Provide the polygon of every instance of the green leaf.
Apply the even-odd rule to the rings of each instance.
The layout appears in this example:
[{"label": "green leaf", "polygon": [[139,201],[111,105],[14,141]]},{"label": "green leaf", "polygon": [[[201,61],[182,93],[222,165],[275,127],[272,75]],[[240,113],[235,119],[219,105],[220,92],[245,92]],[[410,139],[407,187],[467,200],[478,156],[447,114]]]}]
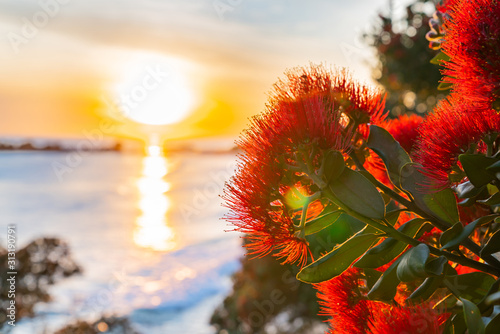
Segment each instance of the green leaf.
[{"label": "green leaf", "polygon": [[444,276],[433,276],[425,279],[423,283],[407,298],[407,301],[411,301],[416,303],[420,303],[425,301],[431,297],[437,289],[441,286]]},{"label": "green leaf", "polygon": [[451,189],[445,189],[435,193],[428,193],[423,196],[423,201],[427,206],[434,214],[434,215],[443,220],[452,224],[459,220],[459,216],[457,204],[455,196]]},{"label": "green leaf", "polygon": [[334,248],[333,250],[309,265],[305,267],[298,273],[297,278],[301,281],[309,283],[317,283],[325,281],[335,277],[339,275],[347,269],[354,261],[356,259],[369,249],[376,240],[380,238],[380,235],[370,234],[364,234],[364,229],[342,244]]},{"label": "green leaf", "polygon": [[458,202],[459,205],[465,207],[469,207],[475,204],[476,203],[476,199],[474,198],[469,198],[462,200]]},{"label": "green leaf", "polygon": [[500,313],[494,316],[487,325],[485,329],[485,334],[498,334],[500,331]]},{"label": "green leaf", "polygon": [[486,168],[490,173],[496,173],[500,172],[500,161],[498,161]]},{"label": "green leaf", "polygon": [[400,281],[397,276],[397,268],[402,258],[398,258],[382,275],[377,281],[370,291],[368,292],[367,297],[372,300],[389,301],[393,300],[393,299],[396,294],[397,290],[397,286],[399,285]]},{"label": "green leaf", "polygon": [[475,304],[468,300],[463,298],[459,298],[463,304],[463,310],[465,317],[465,319],[469,333],[480,334],[485,334],[485,326],[482,319],[481,314],[479,310]]},{"label": "green leaf", "polygon": [[374,269],[365,269],[361,272],[363,272],[363,275],[366,281],[366,285],[368,289],[371,289],[382,275],[382,272],[379,271]]},{"label": "green leaf", "polygon": [[477,303],[478,307],[481,311],[483,313],[487,312],[491,312],[493,308],[489,301],[489,298],[494,295],[499,293],[500,281],[500,280],[496,280],[493,284],[491,284],[487,292],[479,303]]},{"label": "green leaf", "polygon": [[497,292],[487,296],[485,299],[485,304],[490,305],[496,305],[500,304],[500,292]]},{"label": "green leaf", "polygon": [[473,232],[476,227],[484,225],[490,222],[499,215],[493,215],[484,216],[470,223],[461,229],[462,224],[460,222],[456,223],[453,227],[443,233],[442,237],[449,231],[453,230],[453,232],[450,232],[450,238],[446,237],[444,244],[440,241],[442,245],[441,250],[451,248],[459,245],[463,241]]},{"label": "green leaf", "polygon": [[497,162],[497,159],[480,154],[461,154],[459,157],[459,161],[460,161],[465,172],[470,181],[474,186],[478,188],[483,186],[491,182],[494,178],[494,174],[490,174],[487,170],[487,168]]},{"label": "green leaf", "polygon": [[397,276],[400,281],[405,282],[410,282],[418,278],[423,278],[429,276],[425,269],[425,265],[430,253],[429,247],[425,244],[419,244],[419,245],[410,249],[404,254],[401,257],[401,261],[397,269]]},{"label": "green leaf", "polygon": [[430,63],[435,65],[439,65],[444,61],[449,61],[450,59],[450,57],[443,52],[442,51],[440,52],[430,60]]},{"label": "green leaf", "polygon": [[322,215],[312,220],[308,221],[305,227],[305,233],[306,235],[310,235],[318,232],[334,223],[339,217],[343,212],[344,211],[338,210],[331,212]]},{"label": "green leaf", "polygon": [[[443,232],[441,236],[439,241],[442,246],[446,245],[451,241],[458,237],[463,231],[463,226],[461,222],[457,222],[457,223],[447,230]],[[455,246],[457,245],[452,245]]]},{"label": "green leaf", "polygon": [[453,329],[454,330],[450,333],[457,334],[461,334],[466,333],[467,327],[466,322],[465,324],[464,314],[462,310],[460,313],[455,314],[452,318],[451,322]]},{"label": "green leaf", "polygon": [[412,162],[408,154],[387,130],[375,125],[371,125],[369,136],[367,142],[367,146],[375,152],[383,161],[386,167],[390,180],[397,188],[401,188],[400,175],[401,168],[406,164]]},{"label": "green leaf", "polygon": [[405,211],[407,210],[403,209],[398,209],[396,210],[390,211],[386,213],[385,219],[388,221],[391,226],[394,226],[397,222],[399,219],[400,214]]},{"label": "green leaf", "polygon": [[[408,246],[408,245],[393,238],[386,238],[383,242],[367,251],[354,265],[355,266],[361,268],[377,268],[388,263],[401,254]],[[411,237],[415,237],[419,231],[421,231],[426,220],[421,218],[415,218],[402,225],[397,230]]]},{"label": "green leaf", "polygon": [[456,187],[456,191],[459,198],[469,198],[474,197],[480,194],[484,189],[484,187],[477,188],[469,181],[467,181],[460,184]]},{"label": "green leaf", "polygon": [[332,181],[329,185],[330,189],[337,198],[344,204],[352,210],[364,216],[375,219],[383,219],[385,214],[385,204],[383,198],[374,185],[361,174],[348,168],[345,168],[342,174],[337,179]]},{"label": "green leaf", "polygon": [[422,166],[414,163],[404,165],[401,171],[401,182],[403,189],[410,193],[417,205],[428,214],[449,223],[450,225],[456,223],[459,219],[456,201],[453,193],[451,189],[445,189],[439,192],[433,193],[426,192],[421,188],[426,184],[430,184],[428,177],[421,172]]},{"label": "green leaf", "polygon": [[488,241],[483,247],[480,252],[480,256],[482,257],[490,255],[500,251],[500,230],[498,230],[492,235],[491,236]]},{"label": "green leaf", "polygon": [[[351,232],[352,232],[351,235],[353,235],[364,229],[364,233],[372,233],[376,231],[375,229],[368,226],[363,222],[354,217],[353,217],[348,214],[347,215],[344,211],[340,216],[335,223],[337,224],[339,223],[344,224],[344,225],[349,227]],[[342,241],[343,242],[346,240]]]},{"label": "green leaf", "polygon": [[453,85],[452,83],[448,82],[440,82],[437,88],[439,90],[446,90],[450,89]]},{"label": "green leaf", "polygon": [[490,275],[486,274],[482,272],[475,272],[459,275],[450,275],[445,278],[447,286],[451,286],[454,291],[457,292],[460,297],[466,298],[474,302],[480,302],[488,292],[493,284],[495,283],[495,279]]},{"label": "green leaf", "polygon": [[482,204],[489,205],[496,205],[500,204],[500,192],[498,192],[494,194],[487,199],[483,200],[477,200],[477,202]]},{"label": "green leaf", "polygon": [[427,262],[425,266],[425,270],[428,274],[438,276],[442,274],[448,262],[448,261],[445,256],[440,256],[438,257],[433,259]]},{"label": "green leaf", "polygon": [[333,150],[330,150],[325,153],[325,157],[323,163],[323,169],[322,171],[324,176],[327,183],[336,179],[341,175],[345,168],[345,164],[343,156],[341,152]]}]

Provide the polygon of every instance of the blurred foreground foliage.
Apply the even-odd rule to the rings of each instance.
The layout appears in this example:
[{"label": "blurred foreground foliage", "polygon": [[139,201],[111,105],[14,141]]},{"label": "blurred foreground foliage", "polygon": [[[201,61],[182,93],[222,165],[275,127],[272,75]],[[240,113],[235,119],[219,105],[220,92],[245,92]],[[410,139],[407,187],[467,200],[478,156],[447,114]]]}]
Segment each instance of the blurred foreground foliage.
[{"label": "blurred foreground foliage", "polygon": [[[81,272],[81,268],[74,262],[70,255],[69,246],[64,242],[55,238],[40,238],[33,241],[23,248],[16,252],[16,258],[17,262],[16,269],[16,289],[15,293],[16,309],[16,322],[26,317],[34,317],[34,305],[41,302],[49,302],[51,299],[48,291],[48,287],[64,277],[68,277]],[[10,303],[9,292],[9,286],[4,285],[0,292],[0,329],[8,320],[6,310]],[[8,259],[7,250],[2,248],[0,251],[0,269],[1,267],[0,277],[2,284],[7,281],[8,276],[7,263]]]},{"label": "blurred foreground foliage", "polygon": [[[49,287],[62,279],[82,272],[81,268],[71,257],[70,249],[67,243],[57,238],[40,238],[31,242],[26,246],[16,252],[16,289],[15,293],[16,309],[16,323],[23,318],[36,317],[35,304],[51,302],[51,297],[48,291]],[[103,333],[126,334],[139,334],[132,326],[127,317],[103,316],[95,322],[77,321],[73,324],[69,324],[63,328],[56,331],[55,334],[94,334]],[[10,302],[8,285],[3,285],[9,276],[7,268],[8,254],[6,249],[0,247],[0,278],[2,283],[0,291],[0,327],[1,333],[8,332],[14,327],[6,324],[9,320],[6,312]],[[47,333],[45,329],[40,329],[43,333]]]}]

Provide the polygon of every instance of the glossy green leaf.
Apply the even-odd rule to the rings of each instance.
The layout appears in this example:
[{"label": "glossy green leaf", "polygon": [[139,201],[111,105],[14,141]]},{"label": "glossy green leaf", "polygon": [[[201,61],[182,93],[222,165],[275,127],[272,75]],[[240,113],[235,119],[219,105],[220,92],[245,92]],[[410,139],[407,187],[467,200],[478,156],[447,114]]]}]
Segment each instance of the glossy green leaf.
[{"label": "glossy green leaf", "polygon": [[441,285],[443,280],[443,276],[433,276],[425,279],[423,283],[407,298],[407,301],[411,301],[416,303],[420,303],[425,301],[431,297]]},{"label": "glossy green leaf", "polygon": [[494,173],[490,174],[486,169],[497,161],[497,159],[480,154],[461,154],[459,157],[459,161],[460,161],[465,172],[468,178],[473,185],[478,188],[483,186],[491,182],[494,178]]},{"label": "glossy green leaf", "polygon": [[341,152],[334,150],[328,150],[325,154],[323,165],[323,174],[327,183],[332,181],[336,179],[344,172],[345,166],[344,158]]},{"label": "glossy green leaf", "polygon": [[398,209],[396,210],[395,210],[387,212],[385,218],[390,225],[393,226],[396,224],[399,219],[400,214],[405,211],[408,211],[403,209]]},{"label": "glossy green leaf", "polygon": [[475,304],[468,300],[460,297],[460,300],[463,304],[463,310],[465,318],[465,322],[466,322],[469,333],[480,334],[485,334],[485,326],[482,319],[481,314],[478,308]]},{"label": "glossy green leaf", "polygon": [[495,282],[495,280],[492,276],[482,272],[475,272],[459,275],[450,275],[446,277],[447,285],[451,286],[455,292],[457,292],[461,297],[466,298],[471,301],[479,303],[489,291],[491,287]]},{"label": "glossy green leaf", "polygon": [[465,320],[463,311],[459,313],[458,313],[453,316],[451,321],[452,329],[452,334],[462,334],[466,333],[467,327]]},{"label": "glossy green leaf", "polygon": [[496,205],[500,204],[500,192],[497,192],[491,196],[487,199],[483,200],[478,200],[477,202],[482,204],[489,205]]},{"label": "glossy green leaf", "polygon": [[487,325],[485,329],[485,334],[496,334],[500,333],[500,313],[494,316]]},{"label": "glossy green leaf", "polygon": [[438,276],[442,274],[448,262],[448,261],[445,256],[440,256],[438,257],[428,261],[425,265],[425,270],[428,274],[436,276]]},{"label": "glossy green leaf", "polygon": [[371,125],[369,136],[367,142],[367,146],[375,152],[383,161],[386,167],[390,180],[396,187],[401,188],[400,177],[401,177],[400,172],[402,167],[406,164],[412,162],[408,154],[387,130],[375,125]]},{"label": "glossy green leaf", "polygon": [[383,198],[374,185],[361,174],[348,168],[345,168],[342,174],[337,179],[330,182],[329,187],[330,189],[337,198],[350,209],[364,216],[375,219],[383,219],[385,214],[385,204]]},{"label": "glossy green leaf", "polygon": [[334,223],[339,217],[343,212],[344,211],[338,210],[331,212],[322,215],[308,222],[307,223],[305,227],[305,233],[306,235],[310,235],[318,232]]},{"label": "glossy green leaf", "polygon": [[460,184],[456,187],[456,191],[459,198],[471,198],[476,196],[480,194],[484,189],[483,187],[478,188],[473,185],[470,181],[467,181]]},{"label": "glossy green leaf", "polygon": [[475,204],[476,202],[476,198],[469,198],[462,200],[458,201],[458,204],[463,207],[469,207]]},{"label": "glossy green leaf", "polygon": [[[393,238],[386,238],[383,242],[367,251],[354,265],[355,266],[361,268],[377,268],[388,263],[401,254],[408,246],[408,245]],[[426,220],[421,218],[415,218],[402,225],[397,230],[411,237],[415,237],[422,228]]]},{"label": "glossy green leaf", "polygon": [[482,313],[489,312],[493,311],[492,310],[494,305],[491,305],[490,301],[488,299],[492,296],[493,296],[499,293],[500,283],[500,279],[496,281],[492,284],[491,284],[487,292],[479,303],[477,303],[478,307]]},{"label": "glossy green leaf", "polygon": [[375,186],[379,185],[378,184],[378,182],[376,178],[369,172],[365,170],[359,170],[361,171],[356,171],[361,174]]},{"label": "glossy green leaf", "polygon": [[451,224],[455,223],[459,220],[459,216],[457,204],[455,196],[451,189],[445,189],[435,193],[428,193],[423,196],[423,201],[434,215]]},{"label": "glossy green leaf", "polygon": [[370,291],[368,292],[367,297],[372,300],[389,301],[393,300],[397,292],[397,288],[400,283],[400,281],[397,276],[397,268],[402,258],[398,258],[382,275],[377,281]]},{"label": "glossy green leaf", "polygon": [[429,247],[425,244],[419,244],[419,245],[410,249],[404,254],[401,256],[401,260],[397,269],[397,276],[400,281],[405,282],[410,282],[418,278],[423,278],[429,276],[425,269],[425,265],[430,253]]},{"label": "glossy green leaf", "polygon": [[421,165],[414,163],[404,165],[401,171],[401,185],[413,198],[416,204],[424,211],[430,215],[439,218],[443,221],[447,222],[451,225],[455,223],[459,220],[457,205],[455,197],[451,189],[446,189],[439,192],[433,193],[424,190],[422,185],[431,184],[427,176],[420,171],[422,167]]},{"label": "glossy green leaf", "polygon": [[454,232],[450,232],[450,236],[445,239],[444,242],[440,241],[442,245],[441,249],[446,249],[455,247],[462,243],[474,230],[475,228],[486,224],[490,222],[499,215],[487,215],[489,216],[484,216],[470,223],[462,228],[462,224],[460,222],[456,223],[453,227],[443,233],[442,239],[449,230]]},{"label": "glossy green leaf", "polygon": [[328,280],[337,276],[343,272],[360,256],[368,249],[372,246],[374,242],[380,238],[380,235],[370,234],[363,234],[364,230],[358,233],[339,246],[335,247],[332,251],[321,257],[317,260],[304,268],[298,273],[297,278],[301,281],[309,283],[317,283]]},{"label": "glossy green leaf", "polygon": [[487,170],[491,173],[496,173],[500,172],[500,161],[498,161],[496,162],[488,167],[487,166]]},{"label": "glossy green leaf", "polygon": [[382,275],[382,272],[374,269],[364,269],[363,272],[362,270],[363,276],[366,281],[366,285],[368,289],[371,289]]},{"label": "glossy green leaf", "polygon": [[354,217],[350,216],[349,214],[343,213],[342,213],[335,223],[340,223],[345,225],[349,227],[352,233],[351,235],[353,235],[364,229],[364,233],[373,233],[377,231],[372,227],[368,226],[363,222]]},{"label": "glossy green leaf", "polygon": [[[443,232],[441,236],[439,241],[441,246],[447,245],[448,243],[458,237],[463,231],[463,226],[461,222],[457,222],[451,227],[447,230]],[[457,243],[456,245],[452,245],[454,246],[458,245]]]},{"label": "glossy green leaf", "polygon": [[430,63],[435,65],[439,65],[444,61],[449,61],[450,59],[450,57],[443,52],[442,51],[440,52],[430,60]]},{"label": "glossy green leaf", "polygon": [[483,247],[480,252],[481,257],[490,255],[495,253],[500,252],[500,230],[499,230],[492,234],[488,241]]},{"label": "glossy green leaf", "polygon": [[485,303],[488,305],[496,305],[500,304],[500,292],[497,292],[490,295],[488,295],[485,299]]},{"label": "glossy green leaf", "polygon": [[448,82],[440,82],[437,88],[439,90],[446,90],[450,89],[453,85],[452,83]]}]

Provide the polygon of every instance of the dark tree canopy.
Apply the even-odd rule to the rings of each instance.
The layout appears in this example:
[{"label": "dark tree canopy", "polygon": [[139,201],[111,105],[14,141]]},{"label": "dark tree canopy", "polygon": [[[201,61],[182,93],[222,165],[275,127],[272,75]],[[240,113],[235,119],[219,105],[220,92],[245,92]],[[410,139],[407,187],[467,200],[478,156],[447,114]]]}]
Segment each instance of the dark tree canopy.
[{"label": "dark tree canopy", "polygon": [[392,7],[387,16],[379,14],[379,21],[372,31],[364,34],[364,40],[376,49],[378,61],[378,67],[373,70],[373,78],[387,90],[387,107],[391,112],[392,116],[410,112],[423,114],[431,111],[438,100],[444,97],[443,91],[437,89],[441,76],[438,66],[431,64],[430,60],[439,52],[431,49],[425,36],[429,29],[429,21],[435,8],[436,0],[417,0],[406,7],[406,14],[404,18],[397,20],[392,18],[393,14]]}]

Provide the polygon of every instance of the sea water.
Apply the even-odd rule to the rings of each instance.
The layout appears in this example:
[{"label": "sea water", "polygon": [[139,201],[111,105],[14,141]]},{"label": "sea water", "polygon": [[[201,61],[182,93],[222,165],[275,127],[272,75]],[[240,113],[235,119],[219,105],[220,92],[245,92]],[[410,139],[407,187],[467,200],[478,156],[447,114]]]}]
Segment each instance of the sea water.
[{"label": "sea water", "polygon": [[95,320],[102,314],[128,315],[136,329],[144,333],[183,333],[206,334],[215,332],[208,323],[213,310],[231,289],[230,275],[239,267],[239,259],[243,253],[238,233],[225,233],[226,223],[220,219],[226,211],[221,205],[220,196],[224,183],[234,171],[235,155],[229,154],[175,152],[166,156],[155,154],[148,156],[115,152],[104,152],[81,155],[65,152],[4,152],[0,153],[0,244],[6,245],[7,224],[17,225],[18,248],[39,237],[56,237],[68,242],[73,259],[84,269],[82,274],[60,280],[48,290],[54,301],[37,305],[35,318],[18,321],[11,334],[52,332],[77,319]]}]

